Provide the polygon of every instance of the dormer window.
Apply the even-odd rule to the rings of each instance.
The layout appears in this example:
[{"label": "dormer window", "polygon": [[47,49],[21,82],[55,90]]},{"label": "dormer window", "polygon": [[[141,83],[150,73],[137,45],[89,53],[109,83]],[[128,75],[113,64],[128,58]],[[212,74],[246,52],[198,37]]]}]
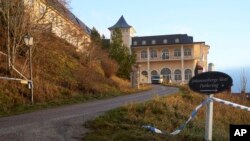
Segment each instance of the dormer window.
[{"label": "dormer window", "polygon": [[180,42],[179,38],[176,38],[175,41],[175,43],[179,43]]},{"label": "dormer window", "polygon": [[157,43],[156,42],[155,40],[152,40],[152,43],[153,45]]},{"label": "dormer window", "polygon": [[146,41],[144,39],[142,42],[142,45],[146,45]]},{"label": "dormer window", "polygon": [[169,43],[168,42],[167,39],[164,39],[163,42],[165,44]]},{"label": "dormer window", "polygon": [[136,46],[137,45],[137,41],[134,41],[133,44],[134,45]]}]

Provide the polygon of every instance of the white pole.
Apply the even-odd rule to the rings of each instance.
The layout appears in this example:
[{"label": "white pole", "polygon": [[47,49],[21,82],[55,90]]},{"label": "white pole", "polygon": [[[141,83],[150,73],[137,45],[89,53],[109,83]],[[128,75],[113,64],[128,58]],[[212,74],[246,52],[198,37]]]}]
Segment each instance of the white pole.
[{"label": "white pole", "polygon": [[150,65],[150,56],[151,58],[150,53],[149,46],[147,49],[147,58],[148,56],[147,60],[147,64],[148,76],[148,83],[151,83],[151,78]]},{"label": "white pole", "polygon": [[[212,133],[213,117],[213,101],[209,101],[207,104],[206,113],[206,120],[205,135],[205,140],[208,141],[212,141]],[[211,94],[207,97],[212,98],[213,98],[213,94]]]},{"label": "white pole", "polygon": [[184,84],[185,77],[184,79],[185,76],[184,71],[184,49],[182,44],[181,46],[181,84]]},{"label": "white pole", "polygon": [[[208,102],[206,108],[206,120],[205,135],[205,140],[208,141],[212,141],[212,133],[213,117],[213,102],[212,100]],[[214,71],[214,67],[212,66],[214,66],[211,62],[209,65],[209,70],[207,71]],[[209,94],[208,98],[211,98],[212,99],[214,95],[213,94]]]}]

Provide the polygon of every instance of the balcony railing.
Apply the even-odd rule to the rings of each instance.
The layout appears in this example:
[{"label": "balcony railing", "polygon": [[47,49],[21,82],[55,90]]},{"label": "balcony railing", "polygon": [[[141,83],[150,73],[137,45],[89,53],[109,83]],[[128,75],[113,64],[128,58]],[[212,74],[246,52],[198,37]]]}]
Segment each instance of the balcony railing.
[{"label": "balcony railing", "polygon": [[[181,60],[181,56],[166,56],[163,58],[162,56],[158,56],[160,57],[151,58],[151,56],[149,60],[151,61],[168,61]],[[141,58],[141,56],[137,57],[137,59],[138,62],[143,62],[148,60],[148,59],[149,58]],[[195,58],[192,56],[184,56],[184,60],[191,60]]]}]

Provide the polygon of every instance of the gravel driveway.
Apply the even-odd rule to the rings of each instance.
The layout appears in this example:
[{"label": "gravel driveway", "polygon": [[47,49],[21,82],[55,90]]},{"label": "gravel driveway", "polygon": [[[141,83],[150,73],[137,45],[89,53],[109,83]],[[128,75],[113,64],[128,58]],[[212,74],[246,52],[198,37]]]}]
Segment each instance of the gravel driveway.
[{"label": "gravel driveway", "polygon": [[178,88],[167,87],[159,85],[153,85],[153,89],[151,90],[134,94],[122,96],[114,98],[96,101],[87,103],[61,107],[50,109],[19,115],[8,117],[0,118],[0,141],[75,141],[82,140],[83,134],[88,131],[83,126],[84,122],[93,119],[107,111],[133,102],[134,103],[147,101],[151,99],[155,95],[161,96],[170,94],[178,92]]}]

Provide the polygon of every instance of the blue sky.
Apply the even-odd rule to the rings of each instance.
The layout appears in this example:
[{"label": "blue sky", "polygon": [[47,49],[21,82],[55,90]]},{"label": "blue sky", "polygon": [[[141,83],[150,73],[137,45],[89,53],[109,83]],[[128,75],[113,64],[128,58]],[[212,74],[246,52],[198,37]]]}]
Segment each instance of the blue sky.
[{"label": "blue sky", "polygon": [[246,0],[176,0],[98,0],[72,0],[71,2],[72,12],[91,28],[94,26],[99,32],[107,37],[110,36],[107,28],[115,24],[122,14],[124,16],[128,23],[134,27],[136,31],[136,36],[158,35],[186,33],[187,34],[194,37],[194,41],[204,41],[211,47],[208,59],[215,64],[217,70],[224,70],[240,68],[246,68],[249,73],[250,69],[250,44],[248,43],[250,40],[250,1]]}]

